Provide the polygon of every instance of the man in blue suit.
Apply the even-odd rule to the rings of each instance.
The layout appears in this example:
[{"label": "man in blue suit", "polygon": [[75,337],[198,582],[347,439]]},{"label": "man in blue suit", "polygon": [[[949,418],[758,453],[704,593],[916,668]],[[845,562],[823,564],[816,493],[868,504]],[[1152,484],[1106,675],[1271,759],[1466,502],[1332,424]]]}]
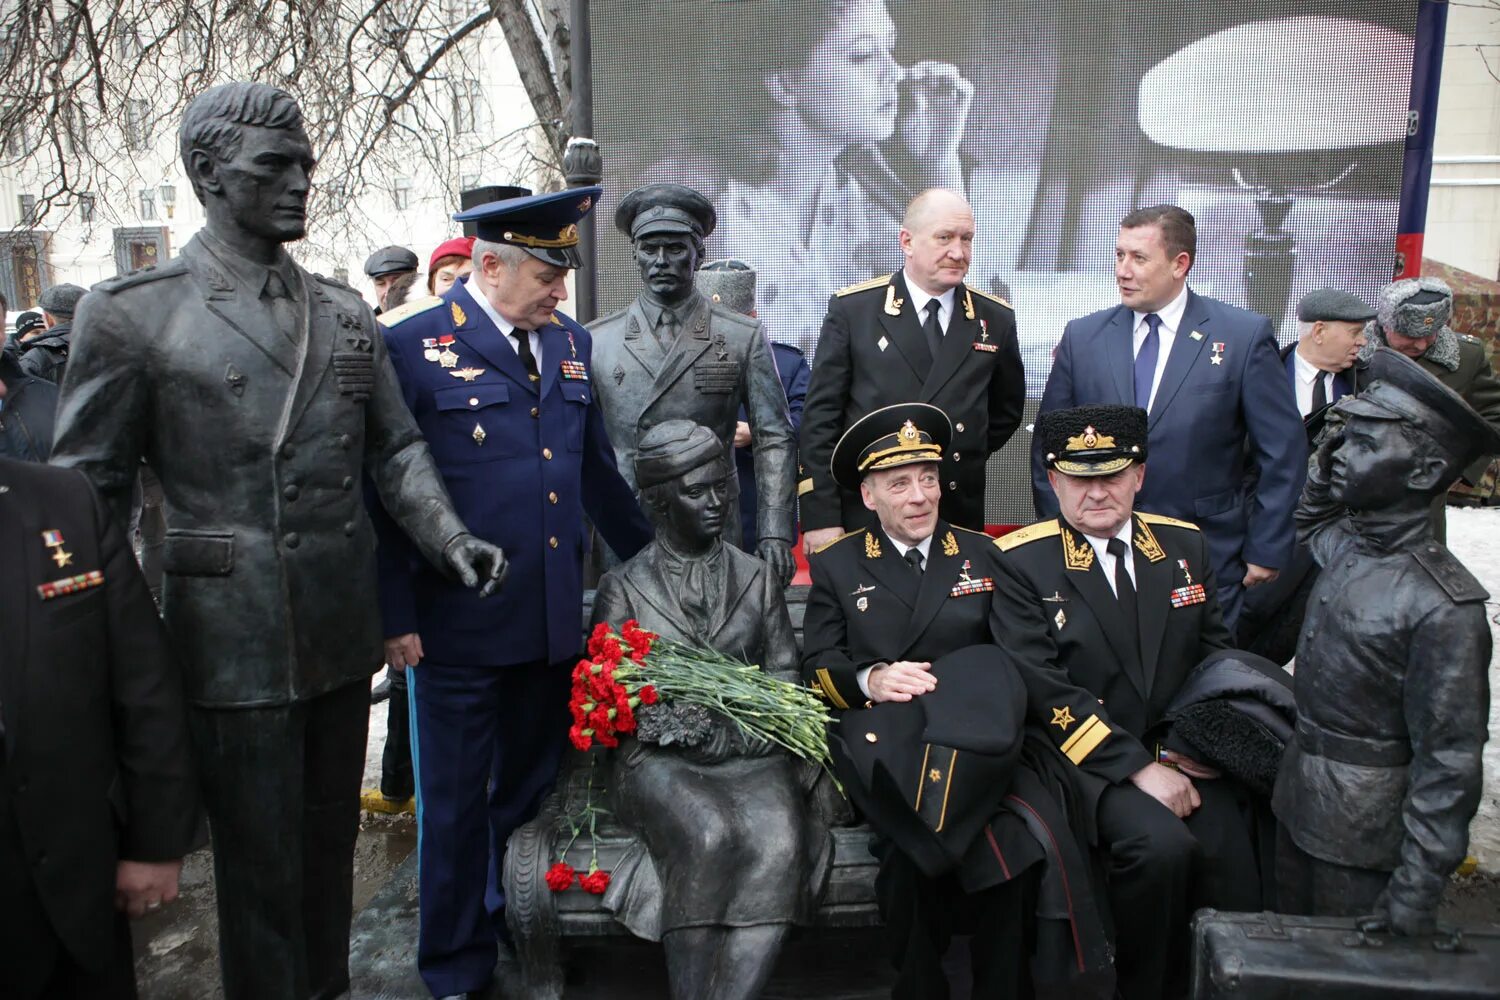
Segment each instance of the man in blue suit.
[{"label": "man in blue suit", "polygon": [[419,299],[380,317],[402,388],[457,507],[475,535],[502,546],[510,563],[509,583],[497,598],[483,603],[418,561],[404,537],[386,521],[380,534],[381,592],[388,664],[408,670],[412,754],[416,771],[420,885],[419,972],[435,997],[467,996],[488,990],[505,926],[500,864],[509,833],[532,816],[555,777],[566,735],[569,673],[580,652],[584,513],[622,559],[647,544],[652,531],[617,467],[594,391],[590,334],[558,311],[568,271],[579,266],[577,224],[599,199],[597,186],[538,196],[522,195],[469,208],[453,218],[478,223],[472,274],[440,297]]},{"label": "man in blue suit", "polygon": [[[1208,542],[1225,622],[1234,629],[1245,589],[1272,580],[1291,557],[1295,534],[1292,518],[1305,474],[1307,450],[1302,425],[1277,347],[1273,328],[1267,318],[1192,292],[1186,282],[1197,248],[1192,214],[1168,204],[1135,210],[1122,219],[1116,249],[1116,277],[1123,304],[1069,322],[1058,346],[1039,412],[1093,404],[1137,405],[1147,410],[1151,473],[1137,497],[1136,508],[1197,523]],[[1041,446],[1033,441],[1034,500],[1039,517],[1056,517],[1059,505],[1047,481]]]}]

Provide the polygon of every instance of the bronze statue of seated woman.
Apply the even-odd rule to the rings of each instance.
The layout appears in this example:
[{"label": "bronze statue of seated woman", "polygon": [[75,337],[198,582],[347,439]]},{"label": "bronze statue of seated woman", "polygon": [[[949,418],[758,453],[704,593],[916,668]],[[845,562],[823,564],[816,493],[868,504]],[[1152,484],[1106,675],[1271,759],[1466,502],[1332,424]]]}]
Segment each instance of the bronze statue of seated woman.
[{"label": "bronze statue of seated woman", "polygon": [[[732,721],[664,703],[638,709],[639,731],[615,752],[611,784],[617,820],[639,832],[643,846],[617,865],[604,905],[637,936],[664,942],[672,996],[678,1000],[724,1000],[758,997],[770,975],[788,926],[810,914],[826,870],[829,837],[806,804],[810,773],[799,761],[768,744],[747,741]],[[601,579],[592,618],[617,628],[628,618],[667,638],[698,644],[761,666],[767,673],[797,683],[798,653],[780,582],[761,560],[722,542],[721,534],[730,516],[728,481],[732,473],[719,440],[706,426],[673,419],[651,428],[640,438],[635,463],[636,482],[657,530],[655,541]]]}]

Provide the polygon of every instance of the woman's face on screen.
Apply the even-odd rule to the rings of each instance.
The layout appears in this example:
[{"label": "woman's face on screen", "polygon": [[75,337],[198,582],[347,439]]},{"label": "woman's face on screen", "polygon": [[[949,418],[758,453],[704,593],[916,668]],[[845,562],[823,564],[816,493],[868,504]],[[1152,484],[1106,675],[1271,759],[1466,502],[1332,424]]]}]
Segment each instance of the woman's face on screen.
[{"label": "woman's face on screen", "polygon": [[784,99],[813,130],[847,143],[884,141],[894,129],[898,105],[898,86],[905,73],[894,58],[895,28],[883,0],[856,0],[845,7],[837,24],[815,44],[802,68],[780,76]]}]

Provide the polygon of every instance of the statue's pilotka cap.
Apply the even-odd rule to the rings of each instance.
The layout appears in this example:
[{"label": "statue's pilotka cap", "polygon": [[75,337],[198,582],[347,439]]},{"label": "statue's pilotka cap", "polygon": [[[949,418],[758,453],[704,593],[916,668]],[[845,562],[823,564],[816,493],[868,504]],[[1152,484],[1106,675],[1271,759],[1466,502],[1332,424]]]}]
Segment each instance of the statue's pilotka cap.
[{"label": "statue's pilotka cap", "polygon": [[1046,466],[1066,475],[1087,477],[1111,475],[1136,462],[1145,462],[1147,452],[1147,413],[1140,407],[1118,405],[1090,405],[1041,413],[1037,421],[1036,432],[1043,444]]},{"label": "statue's pilotka cap", "polygon": [[1389,348],[1382,347],[1375,351],[1369,361],[1368,376],[1372,381],[1355,396],[1347,396],[1337,404],[1336,411],[1346,415],[1386,421],[1400,420],[1423,432],[1458,459],[1456,468],[1465,467],[1481,456],[1500,454],[1500,434],[1458,394],[1409,358]]},{"label": "statue's pilotka cap", "polygon": [[45,329],[45,320],[39,312],[33,311],[24,311],[19,314],[15,321],[16,337],[23,337],[34,331]]},{"label": "statue's pilotka cap", "polygon": [[364,266],[365,272],[369,278],[374,279],[388,275],[416,271],[418,266],[418,256],[406,247],[392,245],[378,249],[367,258]]},{"label": "statue's pilotka cap", "polygon": [[1320,288],[1309,292],[1300,300],[1297,311],[1298,319],[1306,323],[1335,321],[1357,323],[1363,323],[1375,318],[1377,311],[1360,298],[1342,290],[1331,288]]},{"label": "statue's pilotka cap", "polygon": [[951,422],[943,410],[927,403],[904,403],[880,408],[859,419],[847,429],[835,446],[829,469],[835,481],[845,489],[856,490],[867,473],[913,464],[941,462],[952,438]]},{"label": "statue's pilotka cap", "polygon": [[682,184],[656,183],[637,188],[627,193],[616,210],[614,220],[617,228],[634,241],[656,233],[686,233],[701,241],[713,232],[717,224],[717,215],[712,203],[699,192]]},{"label": "statue's pilotka cap", "polygon": [[1430,277],[1419,277],[1400,280],[1386,286],[1381,291],[1377,312],[1381,328],[1411,339],[1422,339],[1435,337],[1445,329],[1452,315],[1453,293],[1445,281]]},{"label": "statue's pilotka cap", "polygon": [[665,421],[650,428],[639,440],[634,465],[637,485],[642,489],[668,482],[718,458],[726,458],[725,447],[716,434],[706,427],[687,420],[674,419]]},{"label": "statue's pilotka cap", "polygon": [[742,314],[749,315],[756,307],[756,272],[744,261],[736,259],[725,259],[708,262],[695,274],[695,284],[698,291],[712,302]]},{"label": "statue's pilotka cap", "polygon": [[73,317],[79,301],[88,290],[75,284],[63,283],[51,286],[43,291],[38,298],[38,307],[44,311],[58,317]]},{"label": "statue's pilotka cap", "polygon": [[465,233],[469,232],[468,223],[474,223],[472,235],[484,241],[518,246],[547,264],[576,270],[583,263],[577,249],[579,238],[578,223],[593,209],[602,193],[602,186],[570,188],[554,193],[534,195],[526,188],[503,188],[500,193],[522,192],[502,199],[480,203],[464,209],[452,217],[465,225]]}]

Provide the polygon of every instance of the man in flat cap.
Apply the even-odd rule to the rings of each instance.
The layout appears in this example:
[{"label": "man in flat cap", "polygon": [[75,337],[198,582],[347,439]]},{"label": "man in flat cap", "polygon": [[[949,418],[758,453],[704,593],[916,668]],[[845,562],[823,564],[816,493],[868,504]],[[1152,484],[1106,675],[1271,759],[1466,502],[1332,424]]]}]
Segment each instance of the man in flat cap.
[{"label": "man in flat cap", "polygon": [[505,571],[503,553],[466,531],[407,407],[368,307],[352,288],[299,268],[282,245],[304,237],[313,155],[295,99],[261,83],[232,83],[210,88],[188,104],[179,136],[183,165],[206,214],[206,226],[168,263],[103,282],[82,301],[59,407],[53,463],[83,470],[124,522],[143,457],[158,476],[167,502],[162,613],[183,664],[191,727],[213,842],[223,984],[228,1000],[335,996],[347,989],[353,857],[368,726],[370,677],[381,662],[380,623],[375,606],[375,538],[358,487],[366,475],[423,558],[470,585],[493,591]]},{"label": "man in flat cap", "polygon": [[[1329,406],[1355,390],[1355,373],[1351,370],[1365,344],[1365,323],[1375,317],[1376,310],[1354,295],[1334,288],[1320,288],[1307,293],[1298,305],[1299,339],[1280,351],[1310,446],[1316,444]],[[1317,569],[1305,544],[1296,544],[1286,566],[1272,579],[1245,591],[1237,634],[1237,646],[1284,664],[1293,654],[1308,595]]]},{"label": "man in flat cap", "polygon": [[505,548],[514,582],[494,600],[481,602],[422,564],[401,531],[377,516],[386,658],[392,669],[407,671],[420,832],[418,971],[435,997],[480,993],[489,987],[504,927],[503,851],[512,831],[531,817],[552,785],[567,738],[570,671],[579,654],[585,514],[620,558],[628,558],[651,540],[651,528],[616,463],[597,394],[604,379],[589,332],[559,311],[569,271],[579,266],[578,223],[596,204],[602,189],[590,186],[534,196],[528,191],[459,211],[454,220],[474,224],[473,271],[439,297],[420,298],[380,317],[403,397],[423,432],[458,511],[479,536]]},{"label": "man in flat cap", "polygon": [[[1477,338],[1456,332],[1448,324],[1453,312],[1453,290],[1442,280],[1428,276],[1399,280],[1382,288],[1375,318],[1366,326],[1366,344],[1361,357],[1366,360],[1382,347],[1388,347],[1416,361],[1421,368],[1455,391],[1493,426],[1500,430],[1500,381],[1493,372],[1491,347]],[[1435,538],[1440,542],[1445,540],[1444,495],[1433,498],[1432,516]],[[1484,475],[1488,459],[1482,455],[1468,468],[1461,471],[1460,480],[1472,485]],[[1356,392],[1364,380],[1356,368]]]},{"label": "man in flat cap", "polygon": [[25,350],[21,357],[21,368],[28,373],[56,384],[61,383],[68,355],[73,316],[78,303],[87,290],[77,285],[65,283],[51,286],[42,292],[38,301],[44,319],[44,330],[28,339],[23,337]]},{"label": "man in flat cap", "polygon": [[1337,422],[1314,455],[1297,515],[1299,531],[1324,571],[1314,589],[1296,659],[1297,732],[1283,759],[1272,801],[1284,831],[1278,863],[1282,907],[1290,912],[1373,917],[1398,933],[1430,932],[1447,879],[1466,854],[1469,825],[1479,803],[1483,778],[1481,754],[1488,732],[1491,639],[1484,588],[1433,535],[1427,507],[1475,459],[1500,452],[1500,435],[1481,414],[1410,358],[1379,348],[1369,361],[1369,385],[1334,409]]},{"label": "man in flat cap", "polygon": [[1177,996],[1185,994],[1190,915],[1199,904],[1244,911],[1262,909],[1270,872],[1261,873],[1241,813],[1242,789],[1190,757],[1158,749],[1167,727],[1166,710],[1191,672],[1206,656],[1231,645],[1219,608],[1208,541],[1195,525],[1169,517],[1132,510],[1147,473],[1148,420],[1145,409],[1119,405],[1093,405],[1050,411],[1039,419],[1037,437],[1061,514],[999,538],[995,604],[1001,638],[1028,689],[1030,719],[1049,735],[1085,816],[1089,839],[1104,855],[1121,995],[1128,1000]]},{"label": "man in flat cap", "polygon": [[[746,262],[736,259],[724,259],[705,263],[695,274],[695,286],[700,293],[711,302],[754,319],[759,319],[756,302],[757,274]],[[753,438],[745,406],[741,403],[734,438],[734,455],[740,490],[739,515],[744,549],[753,551],[758,544],[757,520],[758,512],[758,493],[755,486]],[[787,410],[794,442],[800,429],[803,407],[811,375],[807,360],[797,347],[771,339],[771,347],[774,361],[787,403]]]},{"label": "man in flat cap", "polygon": [[378,316],[384,311],[388,293],[393,285],[406,275],[416,273],[418,266],[418,257],[411,249],[397,245],[390,245],[374,251],[367,259],[364,266],[366,274],[371,280],[377,302],[374,312]]},{"label": "man in flat cap", "polygon": [[[717,219],[712,203],[696,191],[678,184],[650,184],[627,193],[615,212],[615,226],[631,239],[645,288],[627,309],[595,321],[590,327],[596,341],[597,384],[621,472],[632,473],[637,440],[652,426],[668,419],[686,419],[710,428],[720,437],[731,463],[741,404],[747,414],[753,448],[758,508],[756,551],[785,585],[796,570],[790,547],[796,535],[792,493],[796,464],[786,400],[766,334],[760,322],[703,298],[694,288],[694,274],[703,256],[703,240],[714,231]],[[724,536],[735,545],[741,542],[737,520]],[[739,484],[737,475],[732,481],[733,503],[738,504]]]}]

